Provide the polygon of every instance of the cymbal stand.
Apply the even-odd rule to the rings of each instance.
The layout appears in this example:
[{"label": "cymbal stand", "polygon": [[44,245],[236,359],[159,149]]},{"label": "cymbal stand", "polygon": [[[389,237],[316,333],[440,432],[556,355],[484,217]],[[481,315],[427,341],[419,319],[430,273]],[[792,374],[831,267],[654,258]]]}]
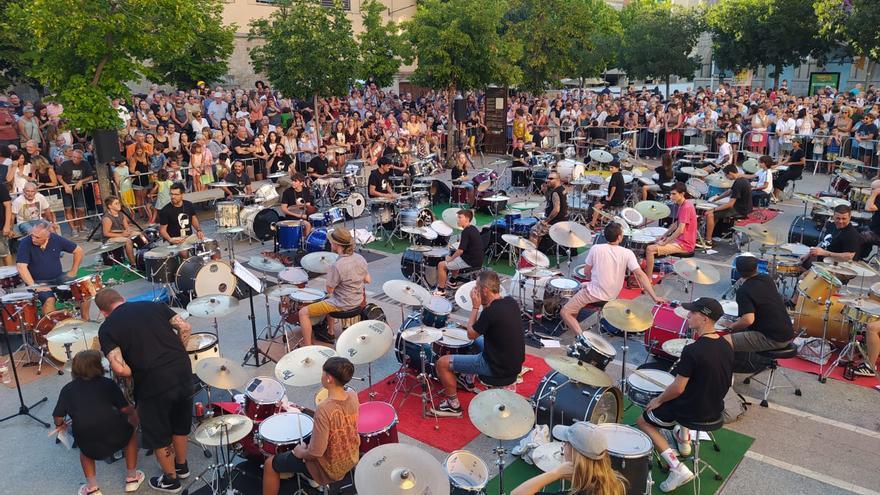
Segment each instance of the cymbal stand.
[{"label": "cymbal stand", "polygon": [[[221,427],[221,440],[220,445],[213,447],[214,453],[213,457],[215,461],[206,467],[199,473],[194,478],[186,487],[182,493],[189,493],[192,486],[199,481],[203,482],[209,488],[212,495],[236,495],[242,493],[233,487],[233,472],[238,470],[231,464],[234,454],[229,444],[228,426],[224,424]],[[221,482],[225,478],[226,482],[225,487],[221,486]],[[222,438],[226,437],[225,444]],[[205,475],[210,472],[210,475]]]},{"label": "cymbal stand", "polygon": [[808,202],[804,201],[804,209],[802,218],[802,222],[800,228],[800,238],[799,243],[803,245],[803,241],[805,232],[805,224],[807,212],[807,206]]},{"label": "cymbal stand", "polygon": [[[434,404],[434,398],[431,387],[430,378],[427,373],[426,369],[427,357],[424,344],[419,345],[420,372],[416,377],[416,383],[403,393],[408,397],[416,387],[421,387],[421,391],[420,396],[422,404],[422,417],[427,419],[429,408],[433,410]],[[399,380],[391,397],[391,402],[393,406],[394,400],[399,392],[402,391],[404,380]],[[437,416],[432,415],[435,420],[434,430],[439,430],[439,420]],[[405,369],[405,364],[401,364],[401,369]],[[406,398],[405,396],[403,401],[401,401],[401,407]],[[403,378],[408,376],[405,372]]]},{"label": "cymbal stand", "polygon": [[[830,287],[824,303],[825,309],[823,319],[823,329],[822,342],[820,346],[819,357],[819,373],[818,380],[821,384],[826,382],[827,377],[822,358],[825,352],[828,327],[830,316],[830,310],[832,302],[831,297],[832,288]],[[835,365],[840,361],[840,355],[835,362],[828,370],[828,375],[833,370]]]},{"label": "cymbal stand", "polygon": [[[51,360],[47,359],[44,346],[36,347],[36,330],[33,328],[26,328],[24,320],[20,315],[25,307],[19,307],[16,312],[10,315],[9,319],[17,319],[20,333],[22,337],[22,345],[15,351],[10,353],[10,360],[14,359],[14,354],[21,351],[25,352],[19,362],[23,362],[22,367],[37,366],[37,375],[41,375],[42,367],[44,362],[56,370],[59,375],[63,374],[62,369],[55,365]],[[33,360],[32,353],[39,355],[36,364]],[[28,340],[29,336],[33,342],[33,344]],[[9,314],[8,310],[3,309]]]},{"label": "cymbal stand", "polygon": [[[505,465],[505,458],[509,451],[502,445],[502,442],[499,438],[498,442],[498,446],[493,448],[493,454],[497,456],[497,460],[495,461],[495,465],[498,466],[499,472],[498,476],[499,480],[499,484],[498,495],[505,495],[504,488],[504,484],[503,477]],[[501,408],[505,408],[502,404]]]},{"label": "cymbal stand", "polygon": [[854,361],[857,354],[860,355],[864,362],[868,362],[867,354],[861,343],[857,340],[857,336],[864,328],[865,324],[860,322],[856,322],[852,326],[850,332],[850,337],[848,342],[841,350],[838,356],[825,372],[820,375],[820,381],[824,383],[836,367],[840,365],[845,359],[850,362]]},{"label": "cymbal stand", "polygon": [[[28,416],[46,428],[48,428],[50,424],[41,420],[32,414],[30,410],[38,405],[47,401],[47,397],[44,397],[30,406],[26,405],[23,398],[21,385],[18,374],[13,354],[10,354],[8,360],[11,367],[16,387],[17,394],[19,399],[19,408],[18,412],[0,419],[0,423],[4,422],[13,418],[20,416]],[[4,324],[1,329],[7,349],[11,351],[11,345],[9,341],[9,334]],[[4,307],[1,309],[9,315],[8,309]]]},{"label": "cymbal stand", "polygon": [[558,390],[566,386],[571,382],[570,380],[565,382],[560,385],[554,380],[549,380],[548,382],[551,386],[548,391],[535,399],[534,403],[535,417],[538,418],[538,411],[540,402],[545,398],[549,398],[549,424],[548,426],[551,431],[554,425],[555,403],[557,398]]},{"label": "cymbal stand", "polygon": [[627,362],[628,340],[628,331],[624,329],[623,331],[624,337],[623,344],[621,348],[622,353],[620,386],[621,392],[626,397],[627,389],[626,372]]}]

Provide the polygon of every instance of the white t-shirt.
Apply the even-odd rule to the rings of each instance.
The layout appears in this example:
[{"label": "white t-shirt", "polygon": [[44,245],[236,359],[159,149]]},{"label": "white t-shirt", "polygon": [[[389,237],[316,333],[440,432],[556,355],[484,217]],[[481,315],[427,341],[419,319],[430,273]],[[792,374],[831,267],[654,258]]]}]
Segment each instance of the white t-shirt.
[{"label": "white t-shirt", "polygon": [[599,244],[591,247],[584,263],[591,266],[591,280],[585,283],[587,292],[594,297],[607,302],[617,298],[624,285],[627,270],[634,271],[639,268],[638,260],[632,251],[619,245],[605,244]]},{"label": "white t-shirt", "polygon": [[773,189],[773,174],[769,170],[761,168],[757,171],[756,176],[757,180],[755,188],[756,190],[763,191],[767,193],[771,193]]},{"label": "white t-shirt", "polygon": [[796,131],[797,124],[795,120],[791,118],[787,119],[782,119],[778,120],[776,129],[776,133],[782,143],[791,143],[793,136]]},{"label": "white t-shirt", "polygon": [[16,218],[17,223],[41,219],[43,212],[50,209],[49,203],[45,196],[38,192],[35,196],[33,202],[28,202],[23,193],[12,201],[12,211]]},{"label": "white t-shirt", "polygon": [[719,154],[715,161],[715,165],[729,164],[732,153],[732,147],[730,143],[724,142],[719,149]]}]

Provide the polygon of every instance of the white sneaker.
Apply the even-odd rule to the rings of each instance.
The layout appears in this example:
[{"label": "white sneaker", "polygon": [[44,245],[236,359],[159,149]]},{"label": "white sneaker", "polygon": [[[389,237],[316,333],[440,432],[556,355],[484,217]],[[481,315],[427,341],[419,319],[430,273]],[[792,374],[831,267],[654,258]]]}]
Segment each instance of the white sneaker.
[{"label": "white sneaker", "polygon": [[689,441],[685,441],[682,437],[682,429],[680,425],[676,425],[673,430],[673,437],[675,441],[678,451],[681,455],[686,457],[690,455],[692,450],[691,444]]},{"label": "white sneaker", "polygon": [[694,478],[694,475],[687,466],[682,463],[677,469],[671,469],[668,478],[660,483],[661,492],[668,493],[689,482]]}]

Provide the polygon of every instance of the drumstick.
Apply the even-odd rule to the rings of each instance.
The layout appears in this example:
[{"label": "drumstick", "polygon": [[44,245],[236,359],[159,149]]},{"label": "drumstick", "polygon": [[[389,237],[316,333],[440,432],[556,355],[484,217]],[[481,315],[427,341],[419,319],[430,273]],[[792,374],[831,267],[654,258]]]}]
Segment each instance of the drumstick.
[{"label": "drumstick", "polygon": [[638,376],[655,385],[664,390],[668,387],[668,385],[658,381],[647,375],[643,373],[639,370],[634,370],[633,373]]}]

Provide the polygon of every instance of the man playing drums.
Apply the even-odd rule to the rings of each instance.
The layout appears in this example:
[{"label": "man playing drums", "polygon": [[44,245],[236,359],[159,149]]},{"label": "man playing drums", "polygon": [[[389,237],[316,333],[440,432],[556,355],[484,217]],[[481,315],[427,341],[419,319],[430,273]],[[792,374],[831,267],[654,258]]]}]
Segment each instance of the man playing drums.
[{"label": "man playing drums", "polygon": [[682,253],[690,253],[694,251],[696,241],[697,223],[696,209],[691,201],[687,200],[685,183],[677,182],[670,192],[670,198],[678,207],[678,214],[676,219],[664,235],[659,238],[656,243],[648,246],[646,250],[646,265],[645,272],[650,281],[654,267],[654,257]]},{"label": "man playing drums", "polygon": [[473,210],[459,210],[456,217],[458,225],[462,230],[459,246],[452,254],[438,264],[438,285],[435,295],[444,296],[449,271],[452,270],[454,274],[462,269],[482,266],[484,254],[484,249],[480,235],[479,230],[471,224],[473,217]]},{"label": "man playing drums", "polygon": [[[84,256],[84,250],[71,241],[51,232],[48,223],[40,222],[33,227],[29,236],[24,237],[19,244],[16,260],[16,264],[22,280],[25,285],[32,285],[40,283],[57,286],[75,277]],[[42,304],[43,315],[55,311],[55,295],[50,288],[39,288],[36,292]],[[71,268],[65,275],[60,262],[62,252],[73,253],[73,259]],[[84,318],[88,318],[89,300],[83,301],[80,308]]]}]

